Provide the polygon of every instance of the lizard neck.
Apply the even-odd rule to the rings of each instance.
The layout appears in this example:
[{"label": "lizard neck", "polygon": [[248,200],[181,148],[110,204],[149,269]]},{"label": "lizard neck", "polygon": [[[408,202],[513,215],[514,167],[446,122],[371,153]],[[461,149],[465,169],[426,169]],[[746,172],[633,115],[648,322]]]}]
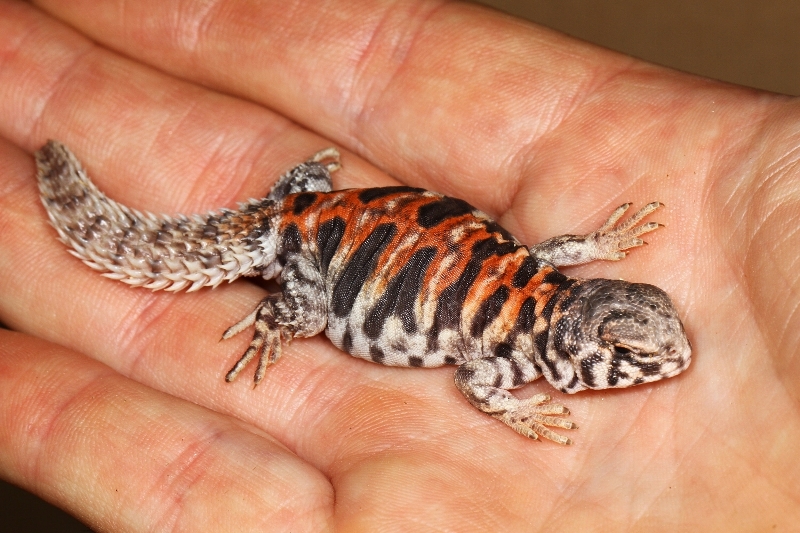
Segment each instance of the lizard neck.
[{"label": "lizard neck", "polygon": [[558,349],[560,345],[557,341],[564,332],[559,330],[564,328],[569,318],[563,314],[563,309],[571,303],[575,288],[586,281],[566,276],[551,266],[545,266],[536,274],[541,280],[533,292],[533,297],[536,303],[534,312],[535,316],[533,332],[534,358],[546,380],[554,387],[566,393],[575,393],[585,388],[577,376],[572,359],[566,351]]}]

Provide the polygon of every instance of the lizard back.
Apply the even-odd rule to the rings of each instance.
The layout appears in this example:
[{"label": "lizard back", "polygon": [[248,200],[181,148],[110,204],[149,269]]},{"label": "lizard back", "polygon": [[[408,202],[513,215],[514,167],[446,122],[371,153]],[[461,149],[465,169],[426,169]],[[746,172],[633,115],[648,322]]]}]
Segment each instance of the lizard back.
[{"label": "lizard back", "polygon": [[283,237],[281,252],[303,253],[313,257],[324,278],[328,306],[327,334],[338,347],[351,354],[386,365],[428,367],[462,363],[479,353],[494,352],[502,354],[530,347],[537,302],[540,316],[555,288],[568,280],[550,265],[540,263],[500,225],[464,201],[409,187],[389,187],[320,193],[302,193],[285,197],[279,232]]}]

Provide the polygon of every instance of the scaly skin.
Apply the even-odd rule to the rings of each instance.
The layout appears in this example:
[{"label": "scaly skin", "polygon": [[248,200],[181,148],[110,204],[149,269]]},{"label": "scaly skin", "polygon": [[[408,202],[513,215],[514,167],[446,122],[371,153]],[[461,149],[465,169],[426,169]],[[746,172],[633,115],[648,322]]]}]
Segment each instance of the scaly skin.
[{"label": "scaly skin", "polygon": [[267,198],[242,204],[237,211],[227,210],[201,215],[158,218],[129,209],[107,198],[91,182],[75,156],[62,144],[51,140],[36,155],[41,198],[59,235],[77,257],[106,276],[146,288],[191,291],[259,273],[266,279],[278,278],[282,290],[263,299],[253,312],[222,334],[226,340],[254,324],[255,332],[249,348],[225,377],[230,382],[254,359],[259,359],[253,382],[260,383],[268,366],[279,360],[282,342],[325,332],[335,345],[349,354],[386,365],[412,367],[457,366],[455,384],[472,404],[530,438],[541,436],[565,445],[571,440],[545,427],[576,428],[575,424],[555,415],[570,414],[564,406],[549,404],[546,394],[520,401],[508,392],[542,377],[562,392],[627,387],[675,376],[690,366],[691,349],[678,315],[666,293],[650,285],[600,279],[580,280],[562,275],[555,267],[625,257],[625,250],[644,244],[638,236],[659,228],[657,223],[637,224],[662,204],[652,202],[617,227],[629,204],[619,207],[598,230],[588,235],[561,235],[529,248],[522,245],[498,224],[466,202],[411,187],[389,187],[331,192],[330,170],[339,169],[338,152],[330,147],[283,175]]}]

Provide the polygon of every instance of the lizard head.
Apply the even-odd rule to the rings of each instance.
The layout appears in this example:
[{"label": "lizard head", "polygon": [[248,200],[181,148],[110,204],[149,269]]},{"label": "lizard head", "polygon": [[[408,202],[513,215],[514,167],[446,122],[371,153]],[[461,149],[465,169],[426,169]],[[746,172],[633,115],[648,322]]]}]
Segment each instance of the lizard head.
[{"label": "lizard head", "polygon": [[685,370],[691,362],[691,347],[674,306],[664,291],[652,285],[605,279],[591,279],[576,283],[559,295],[551,317],[550,335],[542,369],[549,382],[562,391],[571,393],[586,389],[622,388],[655,381],[674,376]]}]

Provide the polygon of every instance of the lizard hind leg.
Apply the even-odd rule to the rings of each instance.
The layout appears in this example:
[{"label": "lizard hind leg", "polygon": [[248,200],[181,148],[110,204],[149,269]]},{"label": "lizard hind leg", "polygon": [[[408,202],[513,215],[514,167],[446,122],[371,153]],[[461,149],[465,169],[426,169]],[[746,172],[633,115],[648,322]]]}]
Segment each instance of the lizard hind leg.
[{"label": "lizard hind leg", "polygon": [[262,300],[250,314],[243,319],[226,330],[222,336],[223,340],[231,338],[250,326],[255,324],[255,331],[252,339],[248,347],[242,356],[225,376],[226,383],[233,381],[238,375],[254,358],[258,357],[258,365],[254,377],[254,384],[257,385],[263,378],[267,367],[277,361],[281,355],[281,344],[283,337],[291,338],[291,334],[285,331],[276,321],[274,307],[282,295],[270,295]]},{"label": "lizard hind leg", "polygon": [[487,357],[468,361],[457,368],[455,375],[456,386],[473,406],[501,421],[522,435],[532,439],[537,439],[541,436],[559,444],[568,445],[572,443],[570,439],[550,430],[547,426],[568,429],[578,428],[575,424],[558,415],[569,415],[569,410],[562,405],[549,403],[550,397],[546,394],[539,394],[527,399],[517,399],[507,389],[518,387],[539,377],[541,374],[530,361],[500,357]]},{"label": "lizard hind leg", "polygon": [[281,200],[290,194],[305,192],[330,192],[332,188],[331,173],[341,168],[340,155],[337,149],[333,147],[329,147],[318,152],[302,163],[293,168],[281,176],[269,193],[268,198],[276,201]]},{"label": "lizard hind leg", "polygon": [[227,382],[232,382],[253,359],[258,358],[258,365],[253,379],[256,385],[262,380],[268,367],[280,358],[283,341],[289,341],[295,337],[310,337],[324,330],[327,320],[324,285],[324,281],[314,262],[300,254],[291,254],[286,257],[286,263],[281,271],[279,282],[282,292],[269,295],[260,301],[254,310],[243,319],[226,330],[221,339],[229,339],[253,325],[255,329],[252,340],[242,356],[225,376]]}]

